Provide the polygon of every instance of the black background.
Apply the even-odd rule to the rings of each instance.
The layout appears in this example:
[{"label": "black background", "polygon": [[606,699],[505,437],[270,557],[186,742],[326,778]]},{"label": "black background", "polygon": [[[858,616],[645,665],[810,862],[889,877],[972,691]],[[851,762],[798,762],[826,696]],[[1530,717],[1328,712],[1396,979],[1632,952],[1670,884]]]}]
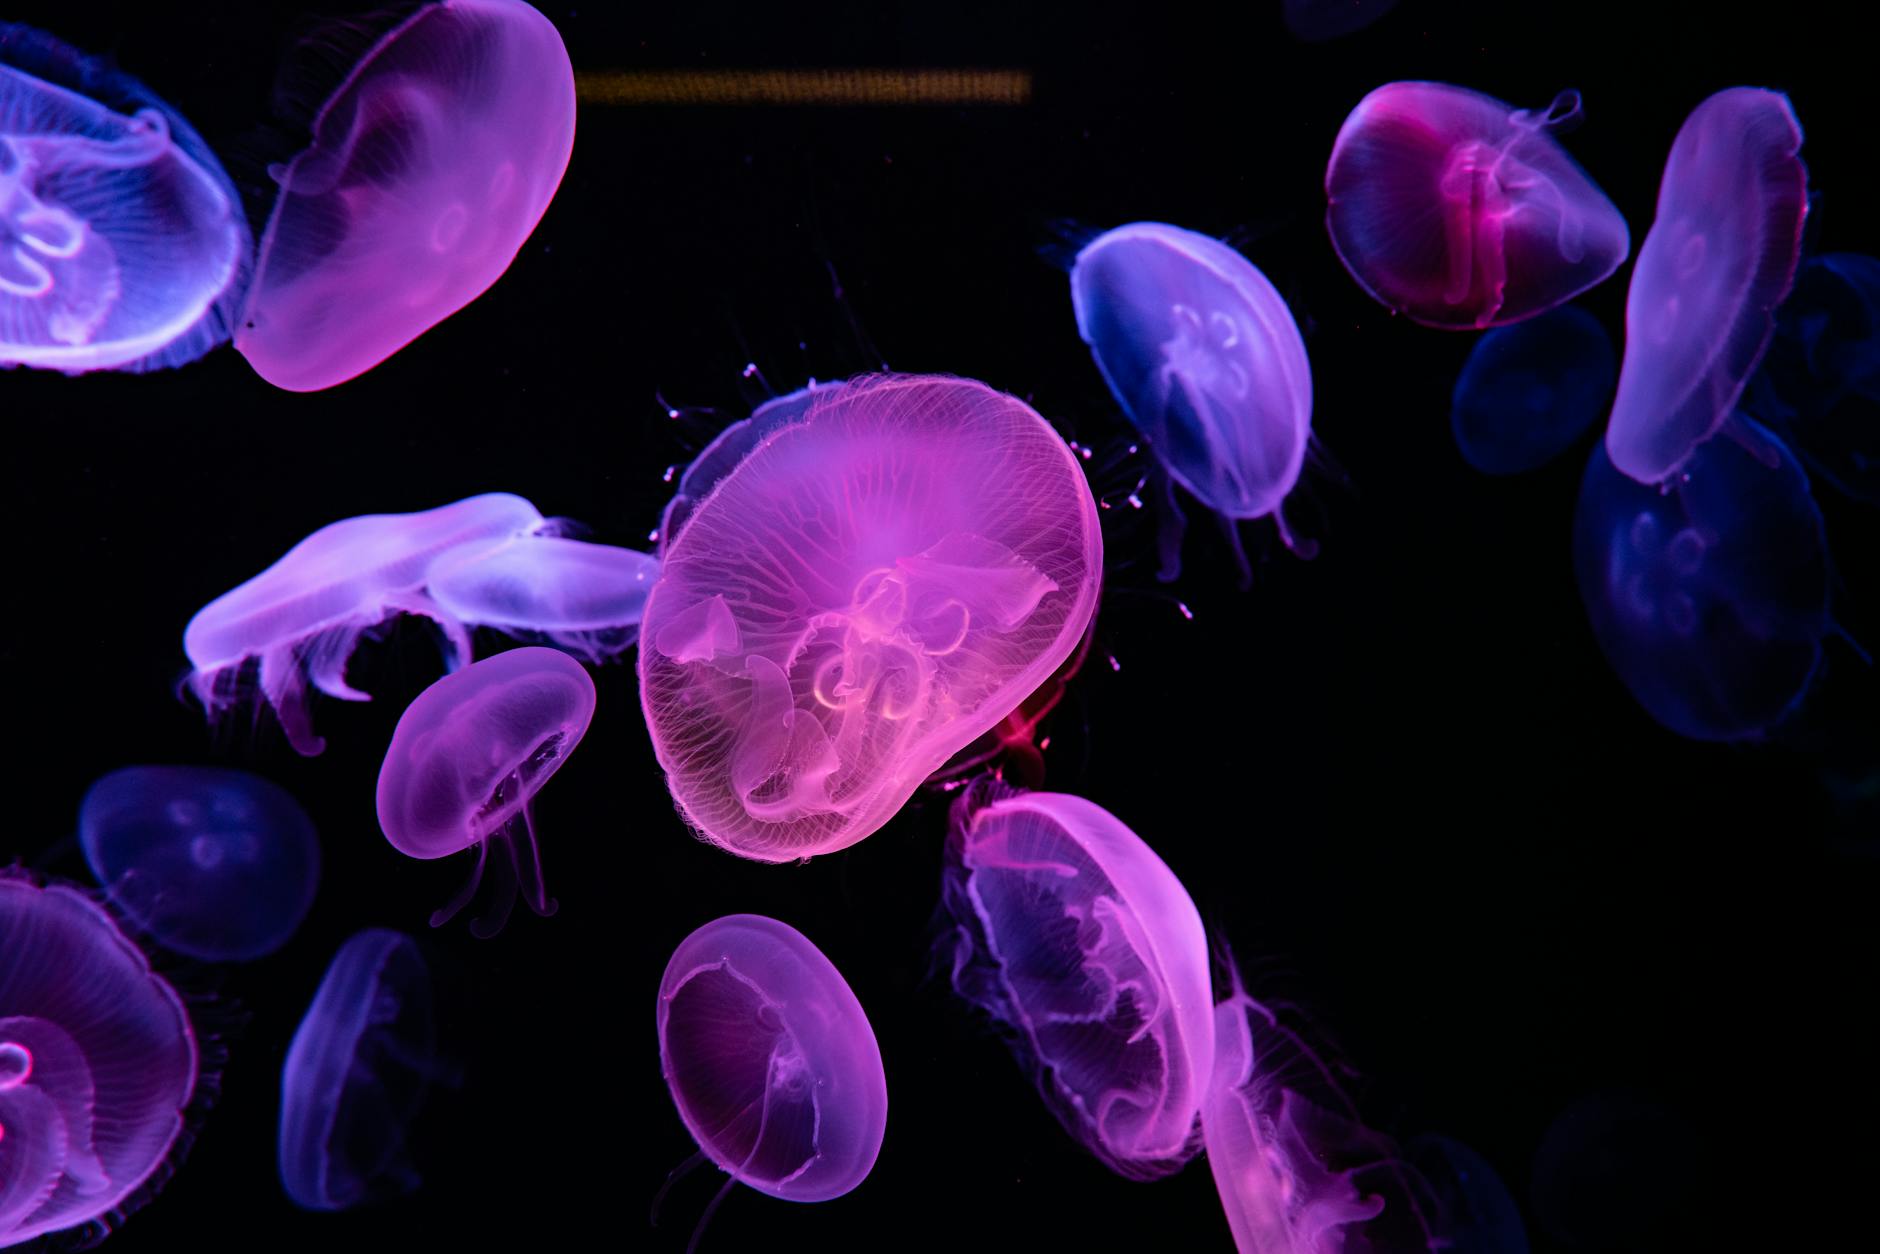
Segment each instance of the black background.
[{"label": "black background", "polygon": [[[506,489],[593,526],[595,539],[643,547],[667,492],[661,472],[766,393],[873,368],[963,373],[1017,394],[1107,456],[1120,448],[1121,421],[1073,327],[1065,277],[1047,254],[1060,228],[1157,218],[1234,239],[1293,304],[1315,367],[1315,432],[1338,470],[1309,470],[1295,503],[1323,555],[1300,562],[1255,523],[1256,583],[1240,592],[1219,535],[1198,519],[1177,586],[1155,585],[1147,515],[1105,514],[1111,573],[1092,661],[1049,726],[1048,784],[1106,805],[1155,845],[1238,952],[1258,994],[1295,1000],[1361,1074],[1355,1096],[1388,1132],[1445,1131],[1487,1155],[1524,1208],[1536,1250],[1561,1249],[1528,1201],[1536,1146],[1571,1102],[1605,1093],[1641,1112],[1606,1221],[1579,1250],[1733,1249],[1768,1222],[1772,1249],[1845,1248],[1872,1184],[1875,831],[1874,675],[1836,641],[1801,726],[1762,746],[1697,745],[1658,728],[1605,667],[1580,608],[1567,554],[1572,505],[1590,437],[1554,466],[1505,481],[1469,472],[1448,435],[1447,394],[1473,337],[1420,330],[1373,305],[1340,269],[1323,232],[1322,167],[1346,111],[1383,80],[1431,77],[1535,107],[1578,85],[1589,120],[1565,141],[1643,239],[1664,158],[1683,115],[1712,90],[1744,82],[1787,90],[1805,126],[1821,248],[1880,252],[1868,27],[1828,6],[1599,5],[1412,1],[1358,37],[1300,46],[1264,0],[1222,14],[1167,4],[1025,11],[1006,4],[549,4],[578,69],[968,65],[1031,69],[1036,93],[1024,109],[583,108],[567,181],[513,268],[488,294],[373,373],[315,396],[273,391],[230,349],[163,376],[0,374],[8,558],[0,642],[13,776],[3,852],[82,879],[83,864],[59,849],[88,781],[126,763],[229,761],[263,772],[298,795],[322,831],[328,866],[311,918],[282,954],[221,971],[162,961],[227,1048],[219,1095],[174,1180],[111,1240],[118,1250],[681,1248],[718,1182],[703,1170],[675,1185],[657,1229],[647,1210],[666,1173],[694,1150],[662,1086],[652,1016],[660,970],[685,933],[723,912],[767,912],[802,928],[848,977],[880,1036],[892,1103],[881,1160],[856,1193],[813,1207],[734,1192],[703,1237],[706,1248],[1220,1250],[1230,1243],[1205,1163],[1154,1185],[1120,1181],[1066,1139],[997,1038],[926,971],[946,798],[925,793],[862,845],[797,868],[747,864],[688,838],[652,761],[630,667],[604,668],[593,730],[535,807],[556,918],[520,915],[492,942],[423,925],[468,867],[406,860],[376,830],[372,782],[398,712],[438,671],[426,629],[410,623],[361,653],[351,674],[379,700],[317,709],[329,752],[298,760],[269,723],[214,739],[174,692],[188,616],[324,522]],[[338,944],[371,924],[422,934],[451,997],[444,1030],[468,1080],[435,1098],[416,1133],[425,1186],[411,1198],[329,1217],[295,1210],[274,1174],[279,1068],[294,1027]],[[247,152],[299,9],[254,3],[11,5],[11,15],[121,60],[230,154]],[[1873,515],[1821,491],[1849,631],[1880,645]],[[1628,269],[1582,300],[1618,337]],[[1095,477],[1113,499],[1140,468],[1125,462]]]}]

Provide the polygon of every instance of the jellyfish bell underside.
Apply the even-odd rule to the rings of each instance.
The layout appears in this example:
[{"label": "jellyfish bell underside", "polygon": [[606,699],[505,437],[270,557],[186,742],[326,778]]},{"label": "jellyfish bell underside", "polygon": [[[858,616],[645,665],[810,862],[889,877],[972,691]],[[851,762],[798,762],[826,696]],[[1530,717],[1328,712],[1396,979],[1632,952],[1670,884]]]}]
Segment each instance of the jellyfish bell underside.
[{"label": "jellyfish bell underside", "polygon": [[1431,82],[1393,82],[1373,90],[1348,116],[1337,137],[1326,173],[1327,227],[1339,258],[1359,285],[1378,302],[1420,324],[1447,329],[1480,329],[1512,323],[1556,307],[1609,277],[1625,259],[1630,245],[1626,224],[1613,205],[1550,133],[1581,116],[1578,93],[1565,92],[1545,111],[1521,110],[1469,89]]},{"label": "jellyfish bell underside", "polygon": [[330,388],[364,373],[482,294],[507,270],[553,199],[571,155],[575,120],[575,85],[569,57],[552,22],[521,0],[445,0],[425,6],[372,46],[313,121],[313,144],[276,175],[281,189],[259,247],[256,269],[234,344],[263,378],[289,391]]},{"label": "jellyfish bell underside", "polygon": [[629,549],[554,536],[520,535],[493,547],[478,541],[441,554],[427,571],[426,592],[452,618],[469,625],[493,628],[515,637],[547,641],[596,663],[621,654],[635,642],[646,598],[659,573],[657,558]]},{"label": "jellyfish bell underside", "polygon": [[1488,332],[1476,343],[1455,385],[1452,401],[1452,428],[1459,451],[1472,467],[1487,474],[1508,475],[1535,469],[1564,452],[1602,416],[1613,389],[1618,363],[1611,342],[1595,317],[1573,306],[1564,306],[1534,318]]},{"label": "jellyfish bell underside", "polygon": [[681,811],[702,837],[741,856],[778,863],[844,848],[881,827],[933,771],[1020,705],[1072,652],[1094,612],[1101,569],[1101,536],[1090,488],[1064,441],[1023,403],[971,381],[947,377],[885,376],[855,381],[817,397],[804,418],[767,436],[694,510],[667,555],[643,618],[639,656],[642,702],[655,749]]}]

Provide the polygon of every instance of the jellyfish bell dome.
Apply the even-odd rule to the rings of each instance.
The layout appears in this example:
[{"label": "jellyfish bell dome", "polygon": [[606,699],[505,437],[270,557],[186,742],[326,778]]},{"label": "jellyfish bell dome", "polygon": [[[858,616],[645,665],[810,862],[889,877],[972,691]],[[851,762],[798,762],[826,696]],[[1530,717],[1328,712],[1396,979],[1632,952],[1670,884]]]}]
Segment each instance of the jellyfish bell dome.
[{"label": "jellyfish bell dome", "polygon": [[1576,442],[1604,414],[1617,372],[1617,358],[1606,332],[1593,316],[1571,304],[1483,335],[1475,344],[1452,392],[1451,427],[1462,458],[1477,470],[1494,476],[1521,473],[1546,464]]},{"label": "jellyfish bell dome", "polygon": [[258,249],[256,268],[235,336],[236,347],[265,380],[290,391],[326,389],[364,373],[482,294],[506,271],[548,207],[571,156],[575,119],[574,79],[568,54],[552,22],[522,0],[437,0],[423,5],[371,47],[319,109],[308,148],[274,173],[280,190]]},{"label": "jellyfish bell dome", "polygon": [[843,386],[838,383],[811,383],[796,391],[768,400],[754,409],[748,418],[729,424],[692,459],[680,476],[673,497],[663,511],[659,534],[659,553],[662,557],[673,545],[695,506],[766,437],[779,428],[805,418],[816,396]]},{"label": "jellyfish bell dome", "polygon": [[517,638],[548,640],[595,663],[618,655],[634,644],[645,600],[658,575],[659,559],[632,549],[557,536],[521,534],[493,546],[479,540],[442,553],[427,571],[426,590],[433,601],[459,622],[497,629]]}]

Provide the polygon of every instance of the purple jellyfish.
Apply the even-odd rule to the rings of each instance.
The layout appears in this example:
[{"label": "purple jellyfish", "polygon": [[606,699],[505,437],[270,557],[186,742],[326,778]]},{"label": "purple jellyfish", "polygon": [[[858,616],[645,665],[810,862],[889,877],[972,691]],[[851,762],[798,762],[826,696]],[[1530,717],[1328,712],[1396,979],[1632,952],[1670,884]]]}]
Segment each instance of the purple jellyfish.
[{"label": "purple jellyfish", "polygon": [[184,119],[140,83],[36,30],[0,22],[0,366],[27,365],[76,374],[96,370],[150,370],[186,364],[229,337],[231,307],[240,292],[251,243],[235,191],[215,157]]},{"label": "purple jellyfish", "polygon": [[1286,28],[1301,41],[1316,42],[1334,39],[1362,30],[1384,17],[1396,7],[1398,0],[1284,0],[1282,11]]},{"label": "purple jellyfish", "polygon": [[1700,443],[1676,477],[1662,488],[1642,484],[1616,471],[1603,444],[1596,447],[1585,472],[1574,525],[1574,564],[1582,598],[1600,648],[1638,702],[1665,727],[1698,740],[1755,738],[1798,706],[1819,666],[1823,638],[1834,629],[1829,614],[1830,567],[1822,519],[1800,465],[1776,437],[1739,414],[1741,437]]},{"label": "purple jellyfish", "polygon": [[[1198,233],[1159,223],[1135,223],[1101,234],[1078,253],[1070,278],[1077,328],[1118,401],[1169,476],[1222,518],[1245,578],[1251,576],[1232,520],[1272,516],[1286,545],[1297,547],[1281,513],[1281,502],[1298,480],[1310,437],[1312,378],[1303,340],[1288,307],[1264,275],[1234,249]],[[1183,518],[1165,478],[1161,579],[1172,580],[1178,573]]]},{"label": "purple jellyfish", "polygon": [[1618,363],[1609,338],[1595,317],[1573,306],[1563,306],[1540,316],[1489,332],[1476,343],[1455,385],[1452,400],[1452,427],[1459,452],[1473,468],[1491,475],[1508,475],[1535,469],[1558,456],[1580,438],[1604,412],[1612,391]]},{"label": "purple jellyfish", "polygon": [[1582,116],[1579,93],[1564,90],[1543,113],[1519,109],[1472,90],[1431,82],[1393,82],[1373,90],[1348,116],[1335,142],[1326,176],[1327,224],[1336,253],[1359,285],[1378,302],[1422,325],[1450,329],[1479,329],[1511,323],[1550,310],[1611,276],[1630,250],[1626,224],[1614,206],[1552,136]]},{"label": "purple jellyfish", "polygon": [[575,123],[575,85],[568,54],[552,22],[521,0],[443,0],[426,4],[375,44],[322,107],[312,125],[312,145],[275,174],[281,190],[260,244],[256,271],[235,336],[235,345],[264,379],[291,392],[323,390],[364,373],[479,296],[506,271],[550,204],[570,159]]},{"label": "purple jellyfish", "polygon": [[[579,664],[552,648],[523,647],[488,658],[438,680],[417,697],[399,719],[377,783],[377,813],[386,837],[397,850],[417,859],[438,859],[474,846],[477,852],[476,870],[458,896],[431,916],[432,927],[442,926],[474,896],[487,864],[495,875],[491,911],[471,924],[473,936],[492,937],[506,922],[519,887],[537,915],[552,915],[556,904],[546,896],[529,804],[578,744],[592,719],[596,697],[594,683]],[[490,862],[490,843],[502,845],[503,854]]]},{"label": "purple jellyfish", "polygon": [[770,1196],[796,1202],[819,1202],[842,1196],[863,1183],[877,1159],[884,1133],[888,1102],[881,1054],[868,1018],[848,983],[818,948],[794,928],[771,918],[741,913],[716,919],[691,933],[674,951],[660,983],[656,1024],[663,1074],[682,1120],[703,1153],[732,1178]]},{"label": "purple jellyfish", "polygon": [[662,558],[669,550],[697,504],[766,437],[779,428],[804,419],[817,395],[838,390],[840,383],[812,384],[759,405],[748,418],[727,425],[688,465],[680,477],[675,493],[663,513],[658,535],[658,553]]},{"label": "purple jellyfish", "polygon": [[596,663],[621,654],[636,641],[643,606],[660,569],[657,558],[633,550],[549,535],[520,535],[494,547],[480,540],[443,553],[428,568],[425,587],[432,601],[450,616],[464,623],[493,628],[520,639],[544,640]]},{"label": "purple jellyfish", "polygon": [[1626,345],[1605,442],[1612,466],[1640,483],[1665,483],[1731,416],[1774,331],[1774,314],[1793,284],[1807,204],[1801,130],[1787,98],[1778,92],[1738,87],[1716,93],[1697,107],[1682,125],[1665,168],[1654,222],[1639,252],[1628,296]]},{"label": "purple jellyfish", "polygon": [[1094,500],[1075,457],[1047,423],[1021,402],[970,380],[882,375],[816,394],[804,418],[769,434],[693,511],[670,550],[645,610],[639,659],[642,702],[656,752],[684,817],[705,839],[741,856],[778,863],[841,849],[866,837],[893,816],[925,778],[1020,705],[1072,653],[1096,609],[1102,542]]},{"label": "purple jellyfish", "polygon": [[319,882],[321,845],[310,819],[290,795],[266,779],[241,771],[221,768],[141,766],[121,769],[95,782],[80,805],[79,835],[86,859],[115,907],[164,947],[208,962],[251,961],[278,950],[295,933],[310,908]]},{"label": "purple jellyfish", "polygon": [[953,925],[941,940],[956,991],[1009,1030],[1015,1052],[1033,1072],[1042,1097],[1068,1133],[1113,1170],[1129,1178],[1150,1179],[1177,1171],[1199,1148],[1195,1125],[1214,1062],[1215,1041],[1206,938],[1195,905],[1169,868],[1142,840],[1108,812],[1079,797],[1017,791],[987,776],[972,783],[955,802],[943,871],[942,909]]},{"label": "purple jellyfish", "polygon": [[74,889],[0,874],[0,1247],[21,1243],[45,1233],[92,1224],[98,1237],[151,1192],[145,1187],[170,1155],[197,1080],[198,1056],[191,1024],[180,999],[102,909]]},{"label": "purple jellyfish", "polygon": [[296,1205],[313,1210],[341,1210],[366,1200],[401,1195],[413,1191],[420,1181],[406,1154],[406,1134],[431,1081],[441,1075],[434,1058],[435,1035],[430,974],[414,940],[397,932],[370,928],[351,937],[335,955],[292,1040],[282,1073],[277,1165],[283,1186]]}]

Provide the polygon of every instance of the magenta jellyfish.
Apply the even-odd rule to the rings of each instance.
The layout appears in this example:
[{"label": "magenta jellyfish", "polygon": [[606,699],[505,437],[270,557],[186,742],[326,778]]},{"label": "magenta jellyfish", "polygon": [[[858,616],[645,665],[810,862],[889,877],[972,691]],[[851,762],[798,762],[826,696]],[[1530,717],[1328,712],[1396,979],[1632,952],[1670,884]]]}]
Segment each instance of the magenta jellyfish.
[{"label": "magenta jellyfish", "polygon": [[1475,344],[1453,390],[1451,417],[1456,444],[1465,461],[1485,474],[1506,475],[1535,469],[1564,452],[1604,414],[1617,373],[1617,359],[1607,334],[1595,317],[1573,306],[1563,306],[1540,316],[1488,332]]},{"label": "magenta jellyfish", "polygon": [[576,94],[569,56],[552,22],[521,0],[440,0],[424,5],[370,48],[313,118],[311,146],[275,173],[280,192],[259,246],[256,270],[235,336],[235,344],[262,377],[285,390],[314,392],[365,373],[484,292],[507,270],[553,198],[571,156]]},{"label": "magenta jellyfish", "polygon": [[1564,90],[1545,111],[1519,110],[1484,94],[1444,83],[1392,82],[1370,92],[1349,115],[1338,134],[1326,174],[1327,224],[1336,253],[1359,285],[1381,304],[1429,327],[1474,330],[1511,323],[1550,310],[1611,276],[1629,252],[1628,228],[1615,207],[1553,137],[1582,116],[1579,93]]},{"label": "magenta jellyfish", "polygon": [[[400,718],[378,778],[377,811],[384,834],[396,849],[416,859],[438,859],[474,846],[477,859],[473,874],[458,896],[431,916],[432,927],[443,925],[470,901],[488,868],[493,874],[492,909],[470,925],[473,935],[489,938],[505,924],[519,887],[537,915],[552,915],[556,904],[546,895],[530,808],[531,799],[572,753],[592,719],[596,697],[593,681],[579,664],[552,648],[526,647],[504,652],[443,677],[419,695]],[[488,854],[492,842],[503,849],[493,861]]]},{"label": "magenta jellyfish", "polygon": [[493,628],[520,639],[545,641],[596,662],[616,656],[636,642],[643,606],[660,569],[657,558],[633,550],[550,535],[524,534],[492,547],[480,540],[443,553],[427,569],[426,590],[433,603],[459,622]]},{"label": "magenta jellyfish", "polygon": [[92,1241],[149,1195],[179,1136],[199,1071],[196,1044],[182,1001],[100,907],[74,889],[0,874],[0,1246],[17,1244],[46,1233],[92,1225]]},{"label": "magenta jellyfish", "polygon": [[250,237],[235,191],[212,152],[184,119],[140,83],[36,30],[0,22],[0,366],[27,365],[76,374],[96,370],[150,370],[187,364],[230,336],[230,312],[248,261]]},{"label": "magenta jellyfish", "polygon": [[[1205,235],[1159,223],[1135,223],[1101,234],[1078,253],[1070,278],[1077,327],[1116,399],[1171,478],[1227,522],[1226,530],[1245,575],[1248,566],[1231,521],[1271,515],[1288,547],[1295,546],[1280,505],[1297,482],[1310,438],[1312,380],[1304,343],[1286,303],[1261,272],[1232,248]],[[1173,580],[1179,569],[1181,515],[1165,480],[1165,526],[1161,578]]]},{"label": "magenta jellyfish", "polygon": [[681,1119],[703,1153],[731,1178],[771,1196],[796,1202],[821,1202],[841,1196],[861,1185],[877,1160],[884,1134],[888,1103],[881,1052],[868,1018],[847,982],[824,954],[796,929],[769,917],[743,914],[719,918],[693,931],[675,950],[661,979],[656,1016],[662,1071]]},{"label": "magenta jellyfish", "polygon": [[431,1081],[438,1078],[430,973],[414,940],[393,930],[369,929],[351,936],[335,955],[290,1044],[282,1072],[278,1154],[279,1177],[294,1203],[311,1210],[335,1210],[412,1191],[420,1182],[406,1151],[408,1131]]},{"label": "magenta jellyfish", "polygon": [[663,512],[658,535],[659,552],[662,556],[670,549],[696,505],[766,437],[779,428],[803,419],[817,395],[841,388],[841,383],[811,383],[803,388],[760,404],[748,418],[729,424],[690,461],[679,478],[675,493]]},{"label": "magenta jellyfish", "polygon": [[1626,345],[1605,442],[1612,466],[1641,483],[1664,483],[1730,418],[1773,333],[1774,314],[1793,284],[1807,207],[1806,172],[1799,155],[1803,135],[1787,97],[1777,92],[1739,87],[1718,92],[1696,107],[1681,127],[1664,170],[1654,222],[1641,247],[1628,293]]},{"label": "magenta jellyfish", "polygon": [[944,861],[941,909],[951,923],[940,944],[956,991],[1007,1029],[1015,1052],[1032,1072],[1045,1102],[1069,1134],[1120,1175],[1140,1180],[1178,1171],[1198,1150],[1196,1127],[1215,1052],[1207,941],[1195,906],[1176,876],[1145,842],[1110,813],[1079,797],[1050,793],[1025,793],[983,776],[956,799]]},{"label": "magenta jellyfish", "polygon": [[288,793],[261,777],[228,768],[138,766],[118,770],[93,783],[80,807],[79,836],[86,859],[111,901],[130,921],[166,948],[206,961],[251,961],[276,951],[294,934],[310,909],[320,878],[320,846],[312,821]]},{"label": "magenta jellyfish", "polygon": [[1640,483],[1615,469],[1603,444],[1596,447],[1585,472],[1574,525],[1574,564],[1582,598],[1595,636],[1608,661],[1642,707],[1669,729],[1699,740],[1727,740],[1757,737],[1797,708],[1820,664],[1823,638],[1834,629],[1829,612],[1830,568],[1822,518],[1801,466],[1775,436],[1739,414],[1743,440],[1712,440],[1698,446],[1677,476],[1662,488]]},{"label": "magenta jellyfish", "polygon": [[841,849],[863,839],[892,817],[925,778],[1020,705],[1072,653],[1096,609],[1102,540],[1093,497],[1073,454],[1048,424],[1022,402],[967,379],[881,375],[816,395],[804,417],[769,434],[698,504],[670,549],[644,612],[639,657],[642,703],[656,752],[683,816],[707,840],[744,857],[777,863]]}]

